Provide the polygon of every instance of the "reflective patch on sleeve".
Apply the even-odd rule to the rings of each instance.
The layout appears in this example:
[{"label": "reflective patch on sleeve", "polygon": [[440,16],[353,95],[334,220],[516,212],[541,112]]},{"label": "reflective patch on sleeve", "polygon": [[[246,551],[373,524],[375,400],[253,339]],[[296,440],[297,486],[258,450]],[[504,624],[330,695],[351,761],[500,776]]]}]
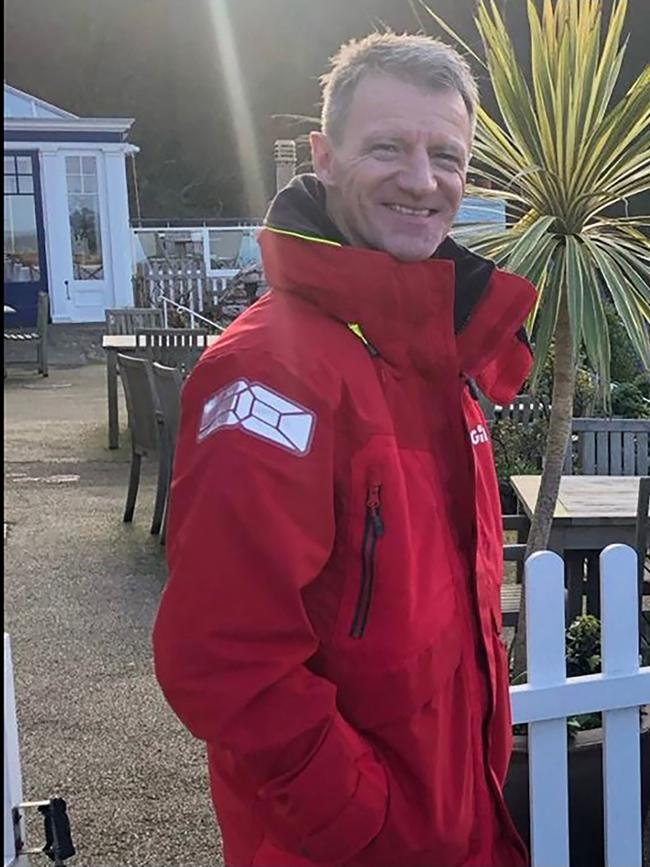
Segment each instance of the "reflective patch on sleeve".
[{"label": "reflective patch on sleeve", "polygon": [[306,456],[311,446],[316,420],[315,413],[260,383],[251,383],[245,379],[238,379],[207,399],[203,407],[197,438],[199,443],[220,429],[239,428],[256,437],[277,445],[298,456]]}]

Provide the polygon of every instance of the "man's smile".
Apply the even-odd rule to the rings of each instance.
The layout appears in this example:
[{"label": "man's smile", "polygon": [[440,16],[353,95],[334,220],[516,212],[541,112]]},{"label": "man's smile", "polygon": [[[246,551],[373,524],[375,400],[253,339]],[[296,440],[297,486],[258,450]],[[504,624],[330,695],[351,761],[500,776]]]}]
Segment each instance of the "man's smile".
[{"label": "man's smile", "polygon": [[386,203],[385,206],[396,213],[409,216],[420,217],[429,217],[439,212],[434,209],[409,207],[394,203]]}]

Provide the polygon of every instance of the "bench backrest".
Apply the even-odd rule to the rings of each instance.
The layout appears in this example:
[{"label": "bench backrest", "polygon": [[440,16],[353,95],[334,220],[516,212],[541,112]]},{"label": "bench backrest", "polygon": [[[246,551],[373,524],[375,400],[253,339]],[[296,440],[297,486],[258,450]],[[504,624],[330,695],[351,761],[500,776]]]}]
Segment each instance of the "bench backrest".
[{"label": "bench backrest", "polygon": [[648,475],[650,461],[649,454],[650,419],[633,419],[575,418],[572,424],[572,440],[565,459],[564,474],[570,474],[576,472],[586,475]]},{"label": "bench backrest", "polygon": [[157,308],[122,308],[106,309],[105,316],[107,334],[116,335],[135,334],[138,329],[145,328],[155,328],[163,326],[163,311]]}]

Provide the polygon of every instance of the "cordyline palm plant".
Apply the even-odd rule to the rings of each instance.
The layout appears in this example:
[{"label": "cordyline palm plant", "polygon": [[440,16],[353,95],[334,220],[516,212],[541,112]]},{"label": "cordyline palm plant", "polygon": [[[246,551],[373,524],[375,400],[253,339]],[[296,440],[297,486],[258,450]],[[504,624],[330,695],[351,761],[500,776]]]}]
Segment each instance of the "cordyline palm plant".
[{"label": "cordyline palm plant", "polygon": [[[623,29],[628,0],[616,1],[604,29],[602,0],[544,0],[541,9],[531,0],[527,2],[531,49],[529,74],[525,74],[495,0],[478,0],[475,20],[482,40],[486,60],[477,57],[423,0],[422,7],[487,69],[501,119],[479,110],[472,164],[474,176],[489,182],[491,190],[475,189],[479,195],[505,200],[509,217],[507,229],[474,227],[466,242],[477,252],[530,279],[540,293],[528,324],[534,342],[535,364],[531,382],[533,386],[553,345],[554,352],[552,404],[542,479],[527,546],[527,556],[547,546],[571,429],[577,360],[582,348],[596,374],[607,406],[609,395],[610,346],[604,303],[609,295],[645,368],[650,369],[650,267],[649,218],[623,216],[630,198],[650,188],[650,66],[645,68],[616,105],[612,99],[624,56]],[[515,647],[515,674],[525,669],[525,619],[522,607]]]}]

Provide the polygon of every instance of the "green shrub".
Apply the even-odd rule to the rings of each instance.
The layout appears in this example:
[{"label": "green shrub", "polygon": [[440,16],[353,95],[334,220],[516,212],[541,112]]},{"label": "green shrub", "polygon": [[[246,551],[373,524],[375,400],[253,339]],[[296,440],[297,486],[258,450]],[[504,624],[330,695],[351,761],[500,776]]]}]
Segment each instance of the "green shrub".
[{"label": "green shrub", "polygon": [[636,377],[632,382],[613,383],[611,399],[613,416],[628,418],[650,418],[650,400],[644,393],[644,387],[647,391],[647,377]]}]

